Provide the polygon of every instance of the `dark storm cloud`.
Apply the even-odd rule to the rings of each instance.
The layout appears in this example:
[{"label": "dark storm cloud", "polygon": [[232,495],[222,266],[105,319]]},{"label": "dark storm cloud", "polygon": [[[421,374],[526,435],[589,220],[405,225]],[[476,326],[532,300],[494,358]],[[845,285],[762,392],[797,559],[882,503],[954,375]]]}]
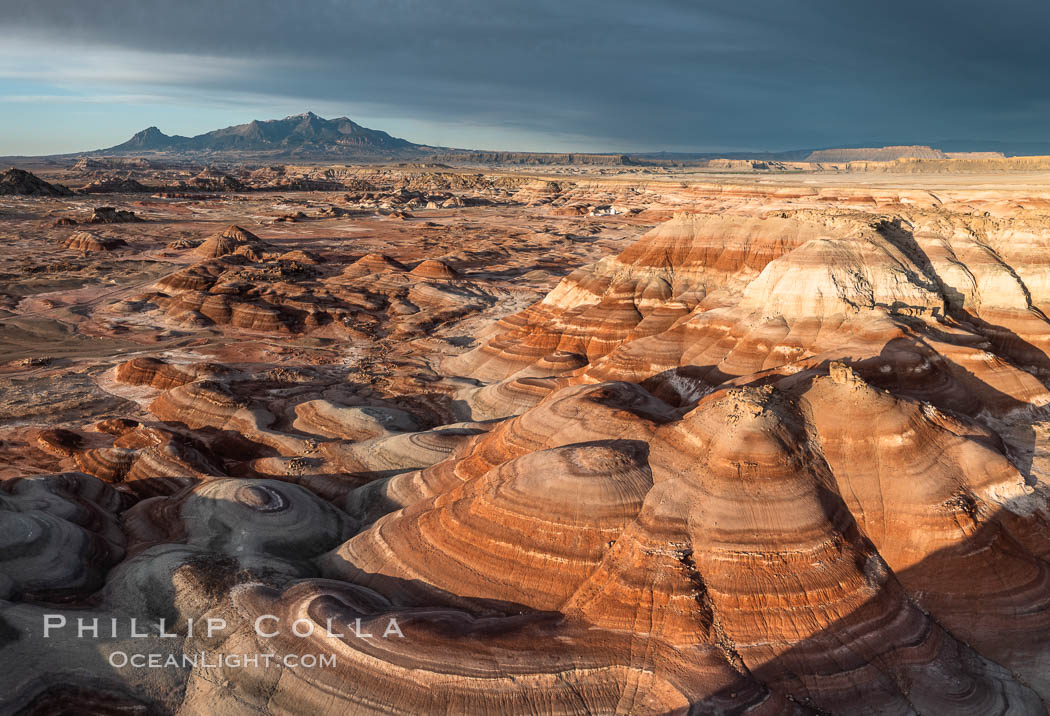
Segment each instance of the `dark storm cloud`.
[{"label": "dark storm cloud", "polygon": [[388,107],[402,116],[445,121],[463,120],[553,134],[568,133],[639,148],[817,146],[867,141],[930,141],[943,138],[1044,139],[1050,86],[1045,36],[1050,28],[1050,3],[1009,0],[992,3],[973,0],[931,1],[756,0],[735,2],[499,1],[335,0],[301,3],[266,0],[184,0],[177,2],[50,0],[0,0],[8,29],[41,33],[79,43],[156,52],[196,53],[239,61],[257,59],[260,71],[199,76],[200,88],[300,97],[305,101],[368,102]]}]

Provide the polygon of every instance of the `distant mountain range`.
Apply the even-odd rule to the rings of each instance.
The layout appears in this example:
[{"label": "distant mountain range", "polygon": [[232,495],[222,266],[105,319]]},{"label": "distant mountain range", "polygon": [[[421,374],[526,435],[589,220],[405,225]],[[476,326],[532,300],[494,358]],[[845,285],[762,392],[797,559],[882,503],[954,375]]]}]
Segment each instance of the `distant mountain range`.
[{"label": "distant mountain range", "polygon": [[192,137],[165,134],[154,126],[140,131],[126,142],[94,153],[108,155],[118,155],[154,153],[179,154],[230,154],[271,155],[278,157],[316,157],[356,159],[411,159],[434,153],[437,148],[416,144],[381,131],[363,127],[345,117],[326,119],[310,112],[275,120],[255,121],[212,131]]},{"label": "distant mountain range", "polygon": [[190,137],[165,134],[155,126],[142,130],[125,142],[109,148],[67,156],[158,156],[198,160],[255,161],[259,162],[296,160],[357,162],[416,161],[494,164],[575,164],[602,165],[649,164],[702,164],[712,159],[722,159],[767,162],[795,162],[802,161],[832,163],[863,161],[890,161],[903,158],[926,159],[954,158],[959,153],[1001,153],[1007,156],[1050,155],[1050,143],[947,140],[929,146],[914,144],[888,145],[884,142],[780,151],[589,153],[506,152],[458,149],[417,144],[382,131],[364,127],[345,117],[325,119],[310,111],[280,119],[249,122]]}]

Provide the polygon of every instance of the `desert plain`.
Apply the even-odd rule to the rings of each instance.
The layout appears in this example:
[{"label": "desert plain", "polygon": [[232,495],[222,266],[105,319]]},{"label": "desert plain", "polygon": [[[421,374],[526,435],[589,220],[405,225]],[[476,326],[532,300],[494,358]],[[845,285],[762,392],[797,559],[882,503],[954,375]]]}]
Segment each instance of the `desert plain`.
[{"label": "desert plain", "polygon": [[[1050,699],[1050,320],[1050,174],[1043,171],[785,171],[597,166],[287,165],[249,169],[96,161],[3,174],[0,213],[0,713],[495,713],[606,714],[1045,713]],[[129,661],[132,654],[160,655],[163,667]]]}]

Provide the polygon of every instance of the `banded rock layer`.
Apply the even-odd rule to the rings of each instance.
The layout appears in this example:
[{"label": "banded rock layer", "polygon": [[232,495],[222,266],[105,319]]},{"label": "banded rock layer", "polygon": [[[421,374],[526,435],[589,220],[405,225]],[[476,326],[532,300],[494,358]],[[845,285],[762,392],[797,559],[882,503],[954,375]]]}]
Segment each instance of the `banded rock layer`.
[{"label": "banded rock layer", "polygon": [[[107,420],[96,435],[51,431],[37,440],[85,472],[20,479],[0,492],[0,508],[18,515],[0,534],[10,546],[36,539],[34,563],[0,550],[4,623],[28,631],[43,609],[36,592],[82,600],[66,611],[167,620],[181,631],[173,644],[146,639],[155,649],[334,657],[330,669],[220,667],[90,680],[22,640],[0,642],[0,659],[15,665],[4,707],[34,709],[50,703],[37,673],[59,675],[74,686],[184,713],[555,713],[559,714],[1044,713],[1050,700],[1050,523],[1045,455],[1050,289],[1050,229],[1035,215],[1006,220],[937,210],[901,210],[897,215],[847,211],[677,216],[620,254],[575,271],[542,301],[492,327],[478,347],[444,362],[444,372],[462,378],[454,406],[463,422],[440,425],[331,387],[323,391],[216,366],[134,358],[115,370],[116,382],[149,391],[152,425]],[[368,255],[324,285],[332,297],[349,285],[393,315],[473,290],[436,264],[412,272],[385,256]],[[241,263],[211,260],[165,280],[171,294],[221,296]],[[228,627],[217,635],[188,634],[188,620],[221,617]],[[70,643],[68,660],[89,670],[97,654]],[[53,562],[48,583],[32,581],[40,560]],[[259,634],[258,619],[272,619],[275,635]],[[155,490],[134,485],[164,479]]]}]

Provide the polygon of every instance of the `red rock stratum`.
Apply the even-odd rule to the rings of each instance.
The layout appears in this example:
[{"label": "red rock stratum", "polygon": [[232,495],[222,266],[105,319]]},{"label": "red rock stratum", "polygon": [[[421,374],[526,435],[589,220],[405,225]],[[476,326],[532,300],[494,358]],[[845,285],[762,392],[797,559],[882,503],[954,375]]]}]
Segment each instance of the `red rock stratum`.
[{"label": "red rock stratum", "polygon": [[[0,703],[12,710],[59,710],[78,700],[182,713],[927,714],[1045,713],[1050,697],[1049,379],[1050,221],[1042,208],[1001,208],[988,193],[919,203],[897,197],[733,194],[725,187],[698,200],[701,189],[683,190],[666,204],[696,200],[619,251],[570,272],[537,301],[495,315],[496,305],[515,298],[498,266],[506,247],[479,243],[474,258],[288,243],[290,229],[250,231],[238,225],[164,248],[179,264],[107,305],[105,315],[172,327],[171,347],[116,358],[91,379],[122,400],[95,422],[19,433],[59,469],[0,481],[0,636],[0,656],[10,686]],[[177,637],[78,639],[66,631],[44,648],[31,635],[46,614],[164,623]],[[227,654],[243,659],[235,666],[113,670],[106,656],[116,650]],[[517,199],[549,222],[588,190],[547,181]],[[271,364],[288,347],[331,350],[331,362]],[[349,373],[338,360],[371,343],[382,347]],[[66,247],[105,254],[81,233]],[[263,653],[280,657],[266,668],[243,665]],[[210,636],[199,627],[208,618],[226,626]],[[291,667],[322,656],[327,668]]]}]

